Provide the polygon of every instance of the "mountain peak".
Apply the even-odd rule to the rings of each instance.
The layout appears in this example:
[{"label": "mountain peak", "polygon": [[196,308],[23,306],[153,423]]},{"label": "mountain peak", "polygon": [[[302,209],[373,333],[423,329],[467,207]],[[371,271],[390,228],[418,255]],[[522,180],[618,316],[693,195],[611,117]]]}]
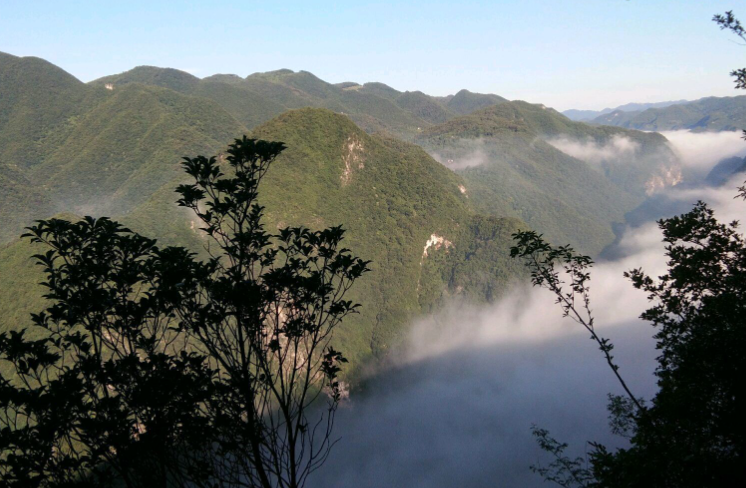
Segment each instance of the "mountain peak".
[{"label": "mountain peak", "polygon": [[90,84],[96,86],[101,86],[110,85],[111,87],[131,83],[139,83],[160,86],[182,92],[186,91],[191,87],[200,82],[199,78],[187,72],[172,68],[165,68],[145,65],[141,65],[119,74],[104,77],[91,81]]}]

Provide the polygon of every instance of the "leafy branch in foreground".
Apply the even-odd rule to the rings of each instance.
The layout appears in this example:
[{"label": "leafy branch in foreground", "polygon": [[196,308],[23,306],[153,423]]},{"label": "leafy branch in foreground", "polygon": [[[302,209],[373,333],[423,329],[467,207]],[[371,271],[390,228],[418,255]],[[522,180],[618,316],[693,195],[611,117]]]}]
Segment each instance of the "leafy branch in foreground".
[{"label": "leafy branch in foreground", "polygon": [[[746,365],[746,242],[738,230],[738,223],[720,224],[706,203],[698,202],[689,213],[660,221],[668,267],[668,272],[654,280],[639,269],[625,273],[635,287],[644,290],[653,304],[641,317],[655,326],[656,347],[660,351],[656,373],[659,390],[648,407],[632,402],[632,397],[612,397],[609,405],[612,432],[628,437],[631,446],[611,452],[603,445],[593,444],[589,459],[591,478],[568,477],[574,470],[583,468],[581,459],[572,460],[564,455],[565,445],[551,439],[544,430],[534,431],[542,447],[556,459],[548,468],[535,469],[546,479],[567,486],[618,487],[640,486],[663,487],[707,487],[740,486],[746,478],[746,425],[743,414],[744,384],[742,380]],[[533,233],[518,233],[514,256],[523,256],[533,271],[534,284],[554,290],[565,313],[578,318],[576,293],[584,309],[589,315],[587,258],[578,258],[567,247],[554,249]],[[570,278],[570,292],[561,292],[563,282],[554,267],[557,260],[565,264],[563,269]]]},{"label": "leafy branch in foreground", "polygon": [[634,396],[619,372],[619,367],[615,362],[611,353],[614,347],[609,340],[598,335],[595,326],[595,320],[591,309],[589,292],[590,272],[593,262],[590,257],[578,254],[569,246],[554,247],[545,241],[542,236],[534,231],[523,231],[512,235],[516,243],[511,249],[511,257],[524,259],[526,266],[530,269],[532,285],[548,289],[555,295],[556,303],[560,305],[563,311],[563,317],[568,317],[580,324],[591,334],[590,338],[597,343],[607,363],[625,392],[630,402],[640,411],[645,409],[639,399]]},{"label": "leafy branch in foreground", "polygon": [[201,414],[204,403],[210,401],[213,375],[203,356],[190,351],[168,330],[175,304],[182,298],[179,288],[181,263],[191,258],[185,250],[177,248],[157,249],[155,241],[139,236],[109,219],[88,217],[77,222],[54,219],[38,222],[25,236],[49,250],[34,257],[45,273],[47,309],[32,316],[32,328],[0,334],[0,361],[10,365],[12,376],[0,378],[0,476],[7,487],[110,486],[116,479],[126,487],[185,486],[188,479],[195,486],[204,486],[206,471],[199,457],[211,430]]},{"label": "leafy branch in foreground", "polygon": [[[723,14],[717,14],[713,16],[712,20],[719,26],[721,30],[727,30],[734,34],[739,38],[746,43],[746,31],[739,19],[735,18],[732,10],[726,12]],[[746,68],[739,68],[732,71],[730,74],[735,80],[736,89],[746,89]],[[746,130],[743,131],[744,138],[746,138]],[[743,187],[739,190],[743,191]]]},{"label": "leafy branch in foreground", "polygon": [[594,480],[593,475],[589,467],[586,459],[579,457],[572,459],[565,455],[565,449],[569,446],[565,443],[561,443],[552,437],[547,430],[539,428],[535,424],[532,428],[532,432],[542,450],[550,454],[554,457],[554,461],[545,467],[534,465],[530,467],[531,471],[538,474],[547,481],[555,483],[566,488],[577,487],[589,487]]},{"label": "leafy branch in foreground", "polygon": [[[243,138],[235,141],[227,151],[227,176],[215,158],[185,158],[184,167],[195,183],[178,187],[179,204],[193,211],[218,251],[208,263],[195,266],[194,279],[184,284],[185,298],[178,307],[179,332],[184,334],[196,350],[205,355],[218,373],[217,406],[208,413],[217,435],[213,466],[217,477],[231,486],[296,488],[304,485],[307,477],[325,461],[333,444],[331,436],[334,416],[342,391],[337,375],[346,359],[331,346],[332,333],[342,320],[360,306],[344,298],[355,280],[368,271],[368,264],[340,246],[345,232],[338,226],[315,232],[302,227],[280,229],[276,236],[266,232],[263,225],[263,207],[257,203],[257,189],[271,162],[283,151],[284,144]],[[329,408],[315,420],[309,419],[309,410],[326,388]]]}]

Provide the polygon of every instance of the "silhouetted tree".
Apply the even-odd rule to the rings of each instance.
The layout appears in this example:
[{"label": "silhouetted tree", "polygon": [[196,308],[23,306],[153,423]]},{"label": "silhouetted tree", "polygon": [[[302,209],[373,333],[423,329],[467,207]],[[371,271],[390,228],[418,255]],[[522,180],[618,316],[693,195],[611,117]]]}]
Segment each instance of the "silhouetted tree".
[{"label": "silhouetted tree", "polygon": [[[225,176],[215,158],[185,158],[184,168],[196,183],[178,187],[179,204],[195,211],[216,251],[206,262],[180,247],[160,249],[151,241],[108,219],[86,218],[76,223],[52,218],[29,228],[28,237],[49,250],[34,257],[45,270],[50,305],[33,319],[33,329],[0,334],[0,360],[13,365],[14,376],[0,379],[0,474],[7,486],[123,486],[301,487],[310,473],[324,462],[333,443],[330,432],[342,389],[337,378],[344,357],[329,344],[335,327],[359,306],[343,298],[355,280],[368,270],[367,263],[339,246],[345,232],[339,227],[314,232],[301,227],[281,229],[277,235],[267,233],[262,226],[263,209],[256,201],[261,179],[284,145],[242,137],[229,147]],[[328,399],[326,408],[310,411],[321,394]]]},{"label": "silhouetted tree", "polygon": [[[195,349],[206,356],[218,374],[216,395],[217,407],[209,410],[210,424],[217,432],[214,462],[217,477],[232,486],[301,487],[310,473],[324,462],[332,445],[331,430],[341,391],[337,375],[345,358],[330,345],[331,334],[340,321],[359,306],[344,298],[354,281],[368,270],[368,262],[352,256],[349,250],[339,247],[344,233],[339,226],[316,232],[301,227],[280,229],[278,236],[266,233],[262,223],[263,208],[256,202],[257,188],[271,161],[285,148],[283,144],[242,138],[227,151],[230,177],[223,174],[215,158],[186,159],[184,166],[196,183],[179,187],[179,204],[193,210],[204,225],[203,230],[216,246],[216,254],[208,263],[193,263],[195,279],[184,284],[185,299],[178,305],[179,328]],[[325,388],[329,399],[326,412],[312,420],[308,410]]]},{"label": "silhouetted tree", "polygon": [[[738,19],[734,16],[733,11],[728,11],[723,14],[715,14],[712,20],[719,26],[721,30],[726,30],[730,31],[743,41],[746,42],[746,30]],[[746,89],[746,68],[740,68],[734,70],[730,73],[735,79],[736,89]],[[743,186],[739,187],[739,196],[746,199],[746,182]],[[746,130],[743,130],[744,139],[746,137]]]},{"label": "silhouetted tree", "polygon": [[[633,397],[611,397],[610,410],[614,432],[629,434],[631,447],[612,452],[595,443],[589,466],[563,456],[564,445],[551,438],[545,430],[535,428],[534,433],[543,448],[555,456],[555,463],[547,468],[535,468],[548,480],[563,480],[562,486],[620,486],[693,487],[736,486],[746,481],[746,420],[744,416],[744,370],[746,366],[746,243],[737,229],[738,223],[720,224],[705,203],[699,202],[690,213],[660,221],[668,259],[668,272],[655,280],[639,269],[625,273],[635,287],[646,291],[654,305],[640,316],[656,327],[657,348],[660,352],[656,372],[659,390],[647,407]],[[535,277],[534,284],[550,289],[567,311],[580,295],[584,308],[589,309],[588,286],[590,260],[566,247],[555,249],[534,232],[516,233],[517,244],[512,250],[512,255],[523,257]],[[567,282],[553,270],[556,263],[561,263],[569,269]],[[606,356],[612,345],[591,332]],[[618,369],[610,362],[613,371],[620,379]],[[546,279],[536,278],[547,275],[557,278]]]},{"label": "silhouetted tree", "polygon": [[0,334],[0,360],[13,366],[11,378],[0,378],[0,476],[7,487],[56,486],[104,486],[116,478],[127,486],[167,486],[166,479],[180,486],[186,477],[199,482],[202,470],[196,457],[209,428],[199,411],[212,394],[212,375],[203,357],[187,350],[168,329],[180,296],[181,263],[191,258],[185,250],[177,248],[158,250],[154,241],[132,233],[111,220],[86,218],[75,223],[52,218],[28,229],[31,240],[49,249],[34,257],[44,269],[49,307],[32,318],[32,328]]}]

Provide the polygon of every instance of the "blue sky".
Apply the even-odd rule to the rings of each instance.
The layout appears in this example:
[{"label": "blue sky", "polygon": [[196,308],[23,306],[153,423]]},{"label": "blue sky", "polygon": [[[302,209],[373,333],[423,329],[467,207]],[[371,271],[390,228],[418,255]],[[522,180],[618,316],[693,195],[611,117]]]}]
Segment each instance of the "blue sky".
[{"label": "blue sky", "polygon": [[711,22],[712,15],[731,9],[746,20],[746,2],[710,0],[559,0],[411,2],[218,1],[88,1],[0,0],[0,52],[45,58],[85,81],[143,64],[179,68],[201,77],[216,73],[246,74],[282,68],[310,71],[326,81],[381,81],[401,90],[420,90],[433,95],[451,94],[462,88],[550,105],[556,108],[600,108],[627,103],[738,94],[728,74],[733,68],[746,66],[746,48]]}]

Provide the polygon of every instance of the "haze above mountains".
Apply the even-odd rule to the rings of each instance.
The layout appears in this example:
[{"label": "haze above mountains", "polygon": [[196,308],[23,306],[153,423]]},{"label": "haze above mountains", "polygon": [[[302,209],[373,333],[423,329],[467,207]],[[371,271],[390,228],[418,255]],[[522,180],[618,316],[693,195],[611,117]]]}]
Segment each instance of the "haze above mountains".
[{"label": "haze above mountains", "polygon": [[[746,110],[727,108],[742,99],[710,99],[636,112],[617,127],[576,122],[548,107],[465,90],[444,98],[417,92],[401,92],[381,83],[327,83],[308,72],[281,70],[242,77],[220,74],[201,79],[170,68],[140,67],[85,84],[43,59],[0,55],[0,329],[22,327],[41,304],[38,271],[31,266],[29,245],[16,238],[34,219],[65,213],[67,219],[83,215],[110,215],[165,245],[178,244],[202,252],[202,237],[187,214],[175,205],[174,187],[185,179],[178,162],[182,156],[219,154],[233,139],[242,135],[285,142],[288,147],[264,179],[259,201],[267,208],[267,226],[304,225],[316,228],[342,224],[348,231],[346,245],[362,258],[373,260],[373,270],[359,285],[351,298],[363,304],[362,313],[345,323],[337,339],[356,367],[374,356],[382,357],[398,343],[411,319],[455,298],[481,303],[496,301],[523,274],[519,265],[508,258],[512,232],[530,226],[557,243],[570,243],[595,256],[616,239],[612,228],[655,193],[685,180],[687,170],[664,136],[634,128],[716,130],[739,125]],[[649,119],[650,110],[668,114]]]}]

